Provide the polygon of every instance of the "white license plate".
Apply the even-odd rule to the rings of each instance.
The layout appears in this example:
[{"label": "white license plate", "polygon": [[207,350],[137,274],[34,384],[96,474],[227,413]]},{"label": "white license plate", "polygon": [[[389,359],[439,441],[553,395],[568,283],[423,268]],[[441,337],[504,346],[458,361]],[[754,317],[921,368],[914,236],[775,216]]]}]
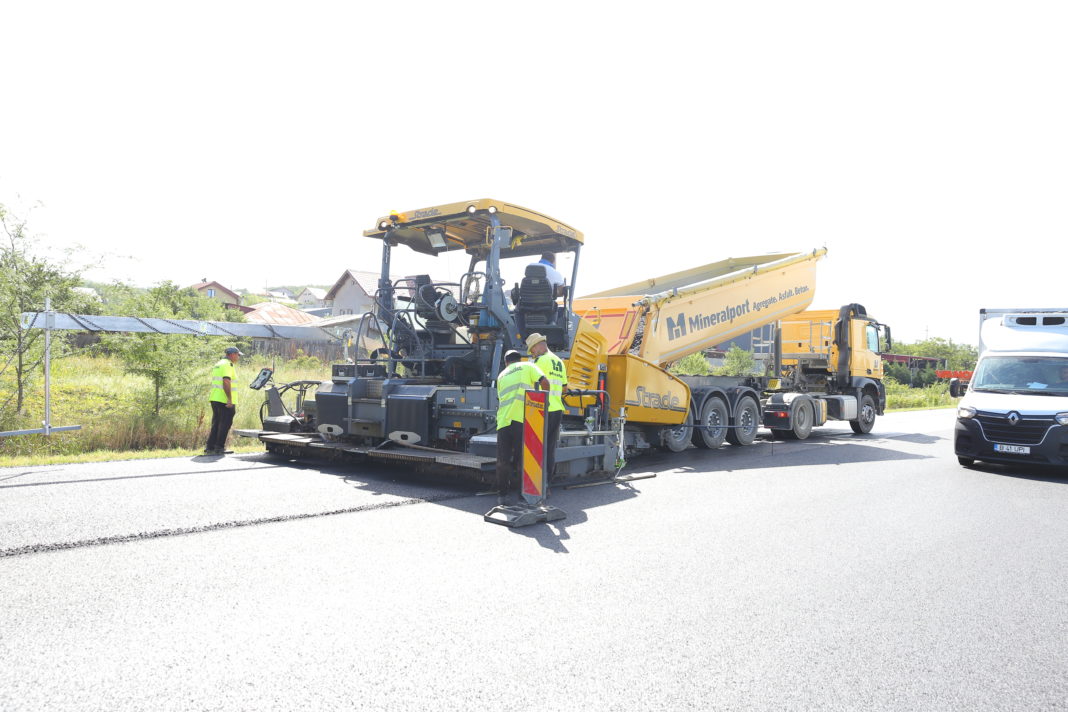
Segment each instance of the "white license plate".
[{"label": "white license plate", "polygon": [[1004,453],[1025,455],[1030,454],[1030,446],[1024,446],[1005,444],[995,444],[993,449],[997,452]]}]

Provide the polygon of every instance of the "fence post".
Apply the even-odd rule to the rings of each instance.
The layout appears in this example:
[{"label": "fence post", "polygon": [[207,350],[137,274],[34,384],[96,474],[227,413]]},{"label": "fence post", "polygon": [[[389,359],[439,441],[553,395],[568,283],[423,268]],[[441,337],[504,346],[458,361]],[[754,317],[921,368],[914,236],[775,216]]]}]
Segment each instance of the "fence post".
[{"label": "fence post", "polygon": [[44,369],[44,414],[43,433],[46,437],[50,435],[51,429],[50,384],[50,359],[51,331],[54,326],[54,313],[51,308],[51,302],[50,297],[45,297],[45,326],[44,330],[45,334]]}]

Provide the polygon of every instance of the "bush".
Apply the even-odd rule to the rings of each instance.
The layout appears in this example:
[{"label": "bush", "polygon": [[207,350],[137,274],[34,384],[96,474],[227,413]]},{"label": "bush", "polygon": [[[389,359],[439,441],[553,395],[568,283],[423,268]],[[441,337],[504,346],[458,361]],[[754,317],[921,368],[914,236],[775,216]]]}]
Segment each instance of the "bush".
[{"label": "bush", "polygon": [[915,409],[922,408],[948,407],[956,404],[960,400],[949,396],[947,383],[937,383],[923,387],[911,387],[892,378],[885,378],[884,383],[886,388],[887,410]]}]

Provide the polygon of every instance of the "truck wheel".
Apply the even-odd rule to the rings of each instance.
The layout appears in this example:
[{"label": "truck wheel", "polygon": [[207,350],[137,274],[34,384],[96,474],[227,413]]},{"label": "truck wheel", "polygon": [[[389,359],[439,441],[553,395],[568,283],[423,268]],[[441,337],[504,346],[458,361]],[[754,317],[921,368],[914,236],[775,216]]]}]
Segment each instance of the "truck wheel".
[{"label": "truck wheel", "polygon": [[672,452],[680,452],[686,449],[690,445],[691,434],[692,416],[688,409],[687,411],[686,418],[682,424],[672,427],[668,426],[661,429],[661,439],[662,445]]},{"label": "truck wheel", "polygon": [[793,410],[792,425],[792,429],[783,432],[788,438],[792,439],[803,440],[808,438],[812,431],[814,418],[811,404],[807,402],[802,402]]},{"label": "truck wheel", "polygon": [[957,457],[958,462],[961,466],[968,467],[973,466],[975,461],[974,458],[971,458],[960,456]]},{"label": "truck wheel", "polygon": [[721,398],[712,397],[707,399],[701,409],[700,416],[697,423],[698,427],[693,428],[692,442],[698,447],[708,449],[716,449],[723,445],[728,431],[728,411],[725,403]]},{"label": "truck wheel", "polygon": [[730,428],[726,435],[727,441],[734,445],[750,445],[754,442],[759,424],[759,407],[755,400],[749,397],[744,397],[739,400],[735,416],[734,427]]},{"label": "truck wheel", "polygon": [[850,420],[850,425],[854,433],[859,434],[868,434],[872,429],[875,421],[876,415],[874,400],[870,394],[864,394],[861,399],[858,417],[856,420]]}]

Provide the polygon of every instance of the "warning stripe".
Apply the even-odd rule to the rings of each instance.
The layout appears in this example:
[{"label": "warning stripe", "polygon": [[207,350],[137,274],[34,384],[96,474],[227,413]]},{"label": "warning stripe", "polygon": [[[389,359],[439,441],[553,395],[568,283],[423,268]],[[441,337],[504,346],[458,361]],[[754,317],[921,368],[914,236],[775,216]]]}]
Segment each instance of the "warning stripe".
[{"label": "warning stripe", "polygon": [[528,391],[526,395],[523,443],[524,443],[522,488],[523,493],[536,497],[541,497],[543,489],[543,437],[545,421],[545,392],[533,391]]}]

